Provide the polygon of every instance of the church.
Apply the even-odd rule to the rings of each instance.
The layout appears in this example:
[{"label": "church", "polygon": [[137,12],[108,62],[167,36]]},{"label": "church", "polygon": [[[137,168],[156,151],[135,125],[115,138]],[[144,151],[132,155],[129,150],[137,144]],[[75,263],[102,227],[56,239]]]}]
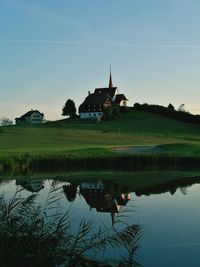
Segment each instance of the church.
[{"label": "church", "polygon": [[110,73],[109,83],[108,87],[102,88],[96,88],[94,92],[95,93],[88,92],[88,96],[85,99],[83,103],[79,106],[79,110],[80,118],[83,119],[101,119],[103,115],[104,110],[109,107],[113,105],[123,106],[127,106],[128,99],[126,98],[124,94],[119,94],[118,88],[114,86],[113,87],[111,71]]}]

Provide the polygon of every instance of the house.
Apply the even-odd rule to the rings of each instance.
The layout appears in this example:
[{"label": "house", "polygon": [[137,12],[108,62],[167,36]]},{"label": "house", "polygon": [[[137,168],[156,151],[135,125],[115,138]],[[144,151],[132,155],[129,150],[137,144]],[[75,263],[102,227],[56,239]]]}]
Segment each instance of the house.
[{"label": "house", "polygon": [[42,123],[44,119],[44,114],[40,112],[37,110],[33,110],[29,111],[20,117],[15,119],[17,125],[18,124],[24,124],[29,123],[31,124]]},{"label": "house", "polygon": [[89,90],[88,95],[85,99],[84,102],[80,105],[79,110],[80,118],[82,119],[95,118],[99,119],[102,118],[104,110],[108,107],[112,106],[113,105],[123,106],[127,106],[128,99],[126,98],[124,94],[119,94],[118,89],[118,88],[113,86],[111,71],[110,73],[109,86],[105,88],[96,88],[93,94]]}]

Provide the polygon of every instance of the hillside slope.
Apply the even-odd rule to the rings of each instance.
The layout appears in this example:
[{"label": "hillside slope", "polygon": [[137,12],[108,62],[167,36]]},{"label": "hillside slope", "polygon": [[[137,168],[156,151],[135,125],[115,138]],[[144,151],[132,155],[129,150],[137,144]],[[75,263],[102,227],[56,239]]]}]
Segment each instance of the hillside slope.
[{"label": "hillside slope", "polygon": [[140,111],[131,111],[131,112],[120,115],[112,121],[104,121],[97,123],[77,121],[63,120],[36,126],[20,126],[0,127],[0,151],[1,155],[24,153],[51,153],[68,151],[74,149],[97,147],[127,146],[142,145],[155,145],[175,143],[187,143],[195,145],[200,145],[200,127],[196,125],[186,123],[163,117],[158,115]]}]

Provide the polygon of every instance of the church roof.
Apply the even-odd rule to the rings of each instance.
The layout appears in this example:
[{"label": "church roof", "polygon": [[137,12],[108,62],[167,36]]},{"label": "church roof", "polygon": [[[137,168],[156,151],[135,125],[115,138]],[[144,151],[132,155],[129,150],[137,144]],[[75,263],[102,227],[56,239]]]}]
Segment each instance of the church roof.
[{"label": "church roof", "polygon": [[109,84],[109,88],[112,88],[113,87],[112,78],[111,71],[110,69],[110,73]]},{"label": "church roof", "polygon": [[128,100],[125,96],[124,94],[117,94],[115,99],[114,104],[120,104],[120,102],[124,100],[127,101]]},{"label": "church roof", "polygon": [[118,87],[107,87],[105,88],[96,88],[94,94],[96,94],[100,95],[101,93],[109,95],[111,98],[115,95],[117,88]]},{"label": "church roof", "polygon": [[89,94],[85,99],[83,103],[79,106],[79,113],[84,112],[98,111],[96,112],[102,111],[102,107],[99,106],[99,110],[97,107],[93,106],[93,110],[92,111],[90,105],[103,105],[103,109],[105,106],[109,106],[113,104],[121,104],[119,103],[123,100],[127,100],[127,98],[123,95],[125,94],[118,94],[118,90],[117,87],[113,87],[111,71],[111,68],[110,70],[110,74],[109,83],[108,87],[100,88],[96,88],[94,92],[95,93],[89,93]]},{"label": "church roof", "polygon": [[105,103],[105,101],[110,97],[106,94],[102,93],[103,94],[99,93],[95,93],[88,95],[85,99],[84,104],[101,104]]},{"label": "church roof", "polygon": [[105,93],[91,93],[93,94],[89,94],[85,99],[84,102],[80,105],[79,110],[79,112],[88,112],[89,106],[90,105],[103,105],[108,101],[112,102],[111,101],[111,99],[109,95]]}]

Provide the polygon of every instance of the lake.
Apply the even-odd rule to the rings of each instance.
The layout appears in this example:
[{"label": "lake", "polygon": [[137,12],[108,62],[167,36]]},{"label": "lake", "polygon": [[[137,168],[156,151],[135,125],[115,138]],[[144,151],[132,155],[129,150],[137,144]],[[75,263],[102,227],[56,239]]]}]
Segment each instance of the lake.
[{"label": "lake", "polygon": [[[137,225],[141,226],[141,236],[138,241],[139,246],[133,259],[142,266],[148,267],[189,266],[199,266],[200,254],[200,210],[199,206],[200,200],[200,178],[183,178],[168,182],[158,186],[151,186],[138,190],[130,189],[126,180],[120,182],[103,179],[87,179],[76,180],[74,183],[68,182],[67,177],[61,179],[58,177],[54,179],[49,179],[42,177],[35,179],[26,178],[16,179],[2,179],[0,185],[0,196],[3,192],[7,200],[13,197],[17,189],[20,197],[28,197],[35,194],[37,195],[37,202],[44,206],[48,201],[51,202],[48,212],[51,213],[55,209],[51,209],[54,202],[50,200],[49,192],[52,190],[52,194],[56,194],[59,204],[59,209],[70,210],[72,225],[72,231],[75,233],[81,220],[92,221],[94,231],[103,225],[109,230],[115,228],[119,230],[128,225]],[[89,256],[98,259],[104,258],[109,262],[117,262],[126,252],[124,248],[116,249],[109,247],[103,254],[95,252]]]}]

